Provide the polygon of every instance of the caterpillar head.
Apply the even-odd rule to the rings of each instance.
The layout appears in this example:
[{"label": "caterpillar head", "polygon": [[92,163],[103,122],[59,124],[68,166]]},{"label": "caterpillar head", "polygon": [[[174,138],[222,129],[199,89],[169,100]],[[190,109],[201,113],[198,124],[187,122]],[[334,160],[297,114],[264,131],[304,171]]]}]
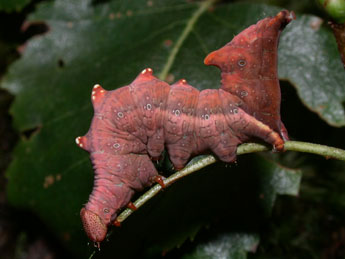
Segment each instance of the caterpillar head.
[{"label": "caterpillar head", "polygon": [[82,221],[84,229],[86,233],[90,240],[94,242],[100,242],[104,240],[106,236],[107,232],[107,227],[99,216],[91,211],[84,208],[82,208],[80,214]]}]

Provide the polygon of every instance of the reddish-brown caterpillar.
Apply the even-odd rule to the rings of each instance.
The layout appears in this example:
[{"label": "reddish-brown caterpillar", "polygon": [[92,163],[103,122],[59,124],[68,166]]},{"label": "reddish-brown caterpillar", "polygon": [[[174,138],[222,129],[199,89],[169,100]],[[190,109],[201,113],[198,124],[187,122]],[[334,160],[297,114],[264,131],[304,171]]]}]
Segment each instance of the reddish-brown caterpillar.
[{"label": "reddish-brown caterpillar", "polygon": [[294,17],[294,12],[282,11],[274,17],[267,17],[243,31],[224,47],[209,54],[205,60],[205,65],[215,65],[221,69],[222,83],[221,88],[216,90],[210,89],[200,91],[192,87],[183,79],[171,86],[153,76],[153,71],[149,68],[143,70],[131,84],[113,91],[106,91],[99,85],[94,86],[91,97],[94,108],[94,115],[89,132],[85,136],[76,138],[77,145],[90,152],[91,159],[95,172],[95,181],[93,190],[85,207],[81,211],[81,217],[85,231],[90,239],[95,242],[102,242],[106,235],[108,226],[115,222],[119,210],[128,205],[135,191],[141,190],[160,179],[151,159],[158,159],[165,147],[176,170],[183,168],[191,156],[211,151],[222,161],[233,162],[236,158],[236,149],[239,144],[257,138],[271,144],[278,151],[283,150],[284,140],[288,139],[287,132],[280,118],[280,89],[277,74],[277,48],[280,32]]}]

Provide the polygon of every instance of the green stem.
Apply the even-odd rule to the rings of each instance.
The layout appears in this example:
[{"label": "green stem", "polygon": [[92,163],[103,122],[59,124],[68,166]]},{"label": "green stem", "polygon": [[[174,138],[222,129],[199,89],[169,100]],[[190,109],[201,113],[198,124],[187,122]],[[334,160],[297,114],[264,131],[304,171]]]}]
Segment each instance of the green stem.
[{"label": "green stem", "polygon": [[[293,151],[309,153],[320,155],[326,158],[332,158],[345,161],[345,150],[340,149],[322,145],[304,142],[292,141],[286,141],[283,148],[287,151]],[[188,175],[198,171],[207,166],[216,162],[217,161],[215,157],[210,155],[192,163],[181,170],[173,174],[164,180],[164,184],[167,186]],[[239,146],[237,150],[237,155],[265,151],[269,151],[270,149],[268,146],[260,144],[252,143],[246,143]],[[159,184],[155,185],[135,201],[134,204],[137,208],[141,207],[141,206],[156,195],[162,188]],[[117,221],[122,222],[129,216],[134,212],[130,209],[126,209],[117,217]]]},{"label": "green stem", "polygon": [[285,150],[294,151],[300,152],[311,153],[323,156],[326,158],[332,158],[345,161],[345,151],[341,149],[331,147],[323,145],[316,144],[305,142],[293,141],[289,141],[284,144]]}]

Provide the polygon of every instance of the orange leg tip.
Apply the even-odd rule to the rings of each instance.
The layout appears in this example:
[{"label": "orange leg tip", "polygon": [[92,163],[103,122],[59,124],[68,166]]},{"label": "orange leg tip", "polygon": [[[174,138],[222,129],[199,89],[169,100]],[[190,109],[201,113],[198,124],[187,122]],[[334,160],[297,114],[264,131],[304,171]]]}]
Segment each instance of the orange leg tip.
[{"label": "orange leg tip", "polygon": [[137,208],[132,202],[130,202],[127,204],[127,208],[128,208],[134,211],[138,209]]},{"label": "orange leg tip", "polygon": [[284,142],[280,143],[279,143],[275,145],[274,144],[273,151],[274,152],[280,152],[284,151]]},{"label": "orange leg tip", "polygon": [[159,184],[163,189],[167,187],[166,186],[164,182],[164,177],[160,175],[158,175],[154,177],[153,180],[155,182]]},{"label": "orange leg tip", "polygon": [[113,225],[117,227],[121,227],[121,222],[120,222],[117,220],[115,220],[113,224]]}]

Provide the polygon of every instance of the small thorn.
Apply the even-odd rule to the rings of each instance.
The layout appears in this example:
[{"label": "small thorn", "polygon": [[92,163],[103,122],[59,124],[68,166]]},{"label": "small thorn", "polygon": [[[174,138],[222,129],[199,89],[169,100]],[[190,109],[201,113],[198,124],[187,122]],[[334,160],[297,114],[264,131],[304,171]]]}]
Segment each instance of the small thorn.
[{"label": "small thorn", "polygon": [[127,208],[128,208],[134,211],[138,209],[137,208],[132,202],[130,202],[127,204]]}]

